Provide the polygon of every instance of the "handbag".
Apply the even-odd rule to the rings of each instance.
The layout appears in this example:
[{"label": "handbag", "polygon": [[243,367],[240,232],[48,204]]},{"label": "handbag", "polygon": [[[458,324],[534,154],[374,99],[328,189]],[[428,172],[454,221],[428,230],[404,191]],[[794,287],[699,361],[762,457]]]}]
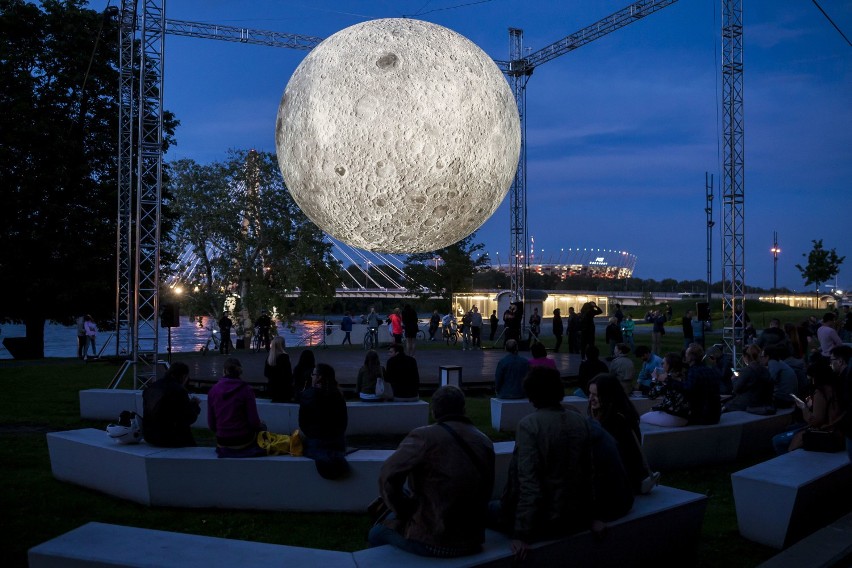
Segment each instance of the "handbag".
[{"label": "handbag", "polygon": [[380,376],[376,378],[375,395],[380,397],[384,397],[386,388],[386,384],[383,378],[383,373],[380,372]]},{"label": "handbag", "polygon": [[813,429],[808,429],[803,432],[802,436],[803,450],[810,451],[832,453],[841,451],[845,449],[845,440],[836,431]]},{"label": "handbag", "polygon": [[283,434],[279,434],[266,431],[261,431],[257,433],[256,441],[258,446],[264,450],[269,455],[285,455],[302,456],[302,444],[300,430],[295,430],[292,436]]}]

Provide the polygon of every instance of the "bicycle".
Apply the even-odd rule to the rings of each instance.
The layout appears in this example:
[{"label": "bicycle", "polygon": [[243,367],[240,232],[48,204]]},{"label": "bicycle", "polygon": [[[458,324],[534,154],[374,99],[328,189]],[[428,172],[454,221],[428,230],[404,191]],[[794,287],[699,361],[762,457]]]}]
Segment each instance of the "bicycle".
[{"label": "bicycle", "polygon": [[452,323],[448,326],[442,327],[442,333],[447,345],[455,345],[457,342],[459,333],[455,323]]},{"label": "bicycle", "polygon": [[363,345],[364,349],[367,350],[373,349],[378,347],[378,328],[368,328],[368,329],[364,336]]},{"label": "bicycle", "polygon": [[419,329],[416,335],[416,339],[419,340],[425,340],[426,338],[426,334],[424,330],[420,329]]},{"label": "bicycle", "polygon": [[259,328],[255,328],[254,332],[251,339],[250,349],[252,353],[256,353],[260,351],[261,347],[261,340],[262,340]]},{"label": "bicycle", "polygon": [[209,352],[211,341],[213,344],[214,350],[218,351],[221,345],[221,341],[218,335],[219,331],[213,328],[208,327],[207,329],[210,331],[210,336],[207,340],[204,346],[200,348],[201,355],[205,355]]}]

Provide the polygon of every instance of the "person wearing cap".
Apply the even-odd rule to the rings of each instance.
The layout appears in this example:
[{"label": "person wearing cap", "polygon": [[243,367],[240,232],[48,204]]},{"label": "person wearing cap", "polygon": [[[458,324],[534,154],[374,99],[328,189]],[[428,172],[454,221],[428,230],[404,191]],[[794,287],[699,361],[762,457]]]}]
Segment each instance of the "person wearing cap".
[{"label": "person wearing cap", "polygon": [[222,457],[251,457],[266,455],[266,451],[257,445],[257,432],[268,429],[259,417],[254,393],[249,385],[241,379],[242,366],[238,358],[229,358],[224,361],[223,376],[208,392],[207,411],[208,427],[215,433],[217,444],[217,456]]}]

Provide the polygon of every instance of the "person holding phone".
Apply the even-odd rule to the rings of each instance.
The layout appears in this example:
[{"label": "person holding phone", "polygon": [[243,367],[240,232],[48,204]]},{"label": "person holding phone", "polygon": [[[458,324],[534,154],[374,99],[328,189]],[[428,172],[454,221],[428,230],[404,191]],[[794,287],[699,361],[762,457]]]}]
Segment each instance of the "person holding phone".
[{"label": "person holding phone", "polygon": [[724,411],[747,411],[751,409],[773,407],[773,393],[774,389],[768,369],[760,364],[761,349],[753,344],[745,349],[742,357],[745,367],[734,371],[735,375],[732,380],[732,390],[733,398],[724,405]]}]

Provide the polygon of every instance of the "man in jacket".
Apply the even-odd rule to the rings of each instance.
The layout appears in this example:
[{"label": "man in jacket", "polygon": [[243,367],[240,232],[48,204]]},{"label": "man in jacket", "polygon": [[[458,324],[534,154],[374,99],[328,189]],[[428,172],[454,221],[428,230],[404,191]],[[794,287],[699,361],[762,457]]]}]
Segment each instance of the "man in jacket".
[{"label": "man in jacket", "polygon": [[494,527],[511,535],[514,555],[520,562],[526,557],[530,543],[559,537],[590,528],[593,514],[593,476],[590,428],[585,418],[577,412],[561,406],[564,390],[558,371],[544,367],[534,367],[524,382],[525,390],[536,411],[522,419],[518,425],[514,452],[510,465],[507,483],[500,501],[490,503],[490,520]]},{"label": "man in jacket", "polygon": [[523,386],[523,381],[529,369],[529,361],[518,354],[518,342],[514,339],[510,339],[505,342],[505,347],[507,354],[498,362],[495,374],[495,385],[496,397],[499,399],[519,399],[526,398]]},{"label": "man in jacket", "polygon": [[190,447],[196,445],[190,429],[191,425],[197,420],[200,412],[200,403],[198,398],[189,396],[185,386],[189,376],[189,368],[184,362],[174,362],[163,377],[147,387],[143,392],[143,429],[145,441],[151,445],[161,447]]},{"label": "man in jacket", "polygon": [[392,385],[395,401],[419,401],[419,371],[416,360],[404,353],[404,348],[402,344],[393,343],[389,346],[388,359],[386,364],[385,381]]},{"label": "man in jacket", "polygon": [[381,469],[379,484],[381,497],[392,512],[384,521],[375,525],[367,538],[372,546],[390,544],[410,553],[434,557],[454,557],[478,553],[484,540],[488,502],[493,489],[495,456],[492,442],[465,417],[465,398],[461,390],[454,386],[444,386],[437,390],[432,398],[431,409],[436,424],[415,429],[402,442],[394,454],[387,459]]}]

